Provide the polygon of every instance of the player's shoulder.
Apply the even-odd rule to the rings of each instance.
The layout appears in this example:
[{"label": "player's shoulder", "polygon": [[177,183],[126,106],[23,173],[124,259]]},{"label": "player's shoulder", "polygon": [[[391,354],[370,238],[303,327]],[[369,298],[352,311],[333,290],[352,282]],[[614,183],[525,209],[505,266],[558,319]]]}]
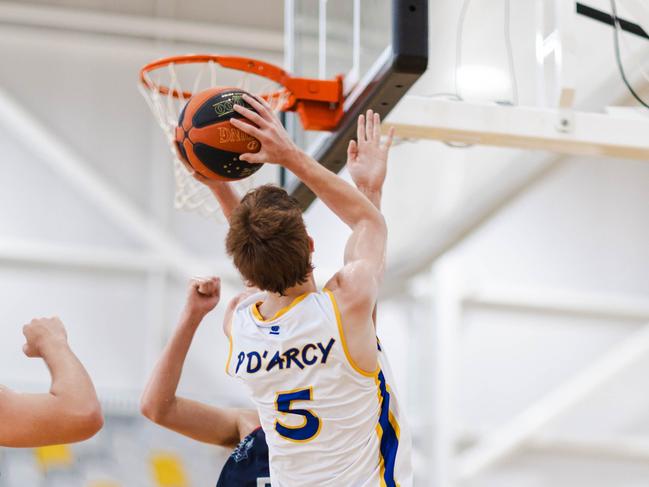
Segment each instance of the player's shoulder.
[{"label": "player's shoulder", "polygon": [[378,283],[375,270],[368,264],[362,261],[358,261],[353,263],[346,265],[332,277],[325,286],[326,290],[330,291],[341,308],[344,308],[352,311],[359,307],[364,308],[373,305],[376,298],[376,292],[378,287]]},{"label": "player's shoulder", "polygon": [[254,301],[259,296],[263,295],[263,292],[256,288],[246,288],[246,289],[231,299],[225,311],[223,326],[224,332],[228,337],[230,336],[232,319],[236,310],[247,305],[249,303]]}]

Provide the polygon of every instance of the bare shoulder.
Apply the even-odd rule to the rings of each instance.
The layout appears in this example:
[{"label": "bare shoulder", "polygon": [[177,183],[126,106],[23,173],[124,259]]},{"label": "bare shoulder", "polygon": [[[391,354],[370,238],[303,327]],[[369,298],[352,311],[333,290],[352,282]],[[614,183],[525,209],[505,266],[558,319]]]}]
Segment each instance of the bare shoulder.
[{"label": "bare shoulder", "polygon": [[348,358],[355,369],[365,375],[373,375],[377,368],[377,352],[375,331],[372,316],[377,294],[369,280],[371,276],[366,276],[362,279],[360,273],[365,271],[348,264],[327,283],[327,289],[332,293],[338,323],[341,328],[341,338],[345,343],[349,353]]},{"label": "bare shoulder", "polygon": [[356,261],[345,266],[330,279],[325,286],[327,290],[332,292],[337,302],[340,309],[345,311],[345,314],[361,314],[370,313],[377,298],[379,284],[375,272],[368,263],[361,261]]},{"label": "bare shoulder", "polygon": [[248,288],[240,293],[230,300],[226,309],[224,316],[223,329],[226,336],[230,337],[231,331],[231,323],[234,312],[238,305],[243,301],[250,296],[259,292],[258,288]]}]

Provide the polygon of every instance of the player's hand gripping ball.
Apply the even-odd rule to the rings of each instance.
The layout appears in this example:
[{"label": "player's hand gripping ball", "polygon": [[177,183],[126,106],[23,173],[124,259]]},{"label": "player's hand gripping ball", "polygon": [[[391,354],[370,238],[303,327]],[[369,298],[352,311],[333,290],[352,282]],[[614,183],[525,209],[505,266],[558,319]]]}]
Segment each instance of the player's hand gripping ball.
[{"label": "player's hand gripping ball", "polygon": [[190,171],[198,173],[208,179],[227,181],[243,179],[258,171],[263,164],[254,164],[238,159],[242,153],[257,153],[261,146],[258,140],[235,127],[229,122],[233,118],[247,120],[234,110],[234,105],[242,105],[249,109],[255,110],[241,98],[247,92],[234,88],[212,88],[193,95],[181,112],[175,134],[175,145],[180,159]]}]

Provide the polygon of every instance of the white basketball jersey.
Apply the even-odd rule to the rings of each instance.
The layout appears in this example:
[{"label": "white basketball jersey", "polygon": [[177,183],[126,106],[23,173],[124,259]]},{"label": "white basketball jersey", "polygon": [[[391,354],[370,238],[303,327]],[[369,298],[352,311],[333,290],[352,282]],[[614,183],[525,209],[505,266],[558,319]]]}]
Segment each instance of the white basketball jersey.
[{"label": "white basketball jersey", "polygon": [[273,487],[331,486],[354,487],[412,486],[412,479],[410,434],[401,417],[384,354],[379,351],[379,366],[373,374],[363,371],[353,363],[346,346],[338,308],[332,293],[327,290],[302,295],[269,320],[263,320],[257,305],[265,299],[265,293],[254,294],[239,304],[233,315],[229,358],[226,368],[228,373],[243,380],[257,406],[269,449],[271,481]]}]

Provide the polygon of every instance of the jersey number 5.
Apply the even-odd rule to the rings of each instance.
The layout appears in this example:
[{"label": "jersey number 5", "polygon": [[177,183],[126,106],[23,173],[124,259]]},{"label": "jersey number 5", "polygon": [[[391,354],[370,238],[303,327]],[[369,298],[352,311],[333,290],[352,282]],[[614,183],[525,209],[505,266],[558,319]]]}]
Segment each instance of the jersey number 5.
[{"label": "jersey number 5", "polygon": [[321,419],[311,411],[306,409],[291,409],[293,401],[309,401],[313,400],[313,391],[311,386],[309,388],[277,393],[275,402],[276,410],[281,413],[286,414],[293,414],[303,416],[303,424],[296,426],[291,426],[284,424],[277,418],[275,422],[275,430],[284,438],[290,441],[299,442],[307,442],[312,440],[319,434],[321,427]]}]

